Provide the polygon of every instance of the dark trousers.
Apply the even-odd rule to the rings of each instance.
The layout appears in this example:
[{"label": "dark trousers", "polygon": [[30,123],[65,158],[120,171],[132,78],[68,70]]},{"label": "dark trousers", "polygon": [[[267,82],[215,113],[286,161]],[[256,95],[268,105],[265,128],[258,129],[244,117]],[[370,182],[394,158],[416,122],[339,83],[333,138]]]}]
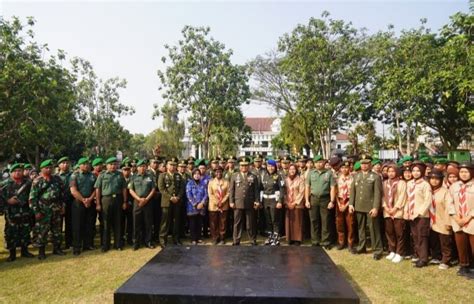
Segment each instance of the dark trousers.
[{"label": "dark trousers", "polygon": [[388,248],[389,252],[394,252],[402,256],[406,255],[406,243],[405,230],[406,222],[404,219],[400,219],[388,217],[384,219],[385,234],[388,244]]},{"label": "dark trousers", "polygon": [[264,199],[264,204],[266,227],[266,232],[269,233],[279,233],[280,235],[280,230],[282,223],[282,208],[278,209],[276,208],[276,204],[275,200],[268,200]]},{"label": "dark trousers", "polygon": [[209,212],[209,219],[210,233],[213,240],[214,241],[218,241],[218,240],[222,241],[225,239],[227,223],[227,216],[228,211],[226,209],[225,211],[219,212],[220,211],[215,211]]},{"label": "dark trousers", "polygon": [[65,202],[64,225],[65,248],[66,247],[70,247],[72,244],[72,233],[73,235],[72,228],[72,207],[73,201],[71,199]]},{"label": "dark trousers", "polygon": [[153,214],[153,237],[155,241],[159,242],[160,231],[161,227],[162,216],[161,199],[161,194],[156,192],[154,197],[150,202],[152,206]]},{"label": "dark trousers", "polygon": [[340,246],[345,246],[346,244],[351,248],[353,247],[355,236],[354,238],[355,230],[355,223],[354,214],[349,212],[348,206],[342,213],[337,204],[336,209],[336,227],[338,238],[337,236],[337,241]]},{"label": "dark trousers", "polygon": [[357,249],[358,251],[362,251],[366,250],[366,245],[367,241],[366,236],[366,226],[369,226],[370,237],[371,239],[371,244],[374,254],[383,254],[383,247],[381,237],[379,217],[373,217],[369,216],[367,212],[356,212],[357,223],[358,227],[358,231],[359,243]]},{"label": "dark trousers", "polygon": [[320,244],[326,246],[331,244],[331,237],[330,230],[331,232],[329,217],[329,211],[327,207],[330,197],[320,198],[311,195],[311,208],[309,212],[311,231],[311,240],[312,244]]},{"label": "dark trousers", "polygon": [[172,233],[173,241],[178,242],[180,239],[180,235],[181,215],[180,210],[181,212],[181,204],[179,203],[175,204],[171,202],[169,207],[162,207],[160,234],[160,242],[166,243],[170,228],[172,226]]},{"label": "dark trousers", "polygon": [[95,205],[91,205],[90,207],[86,208],[82,202],[74,200],[71,205],[72,229],[72,244],[73,248],[79,250],[83,248],[87,248],[93,246],[94,240],[94,229],[96,218],[96,214]]},{"label": "dark trousers", "polygon": [[268,232],[268,223],[267,218],[266,211],[264,208],[260,208],[256,210],[257,216],[257,230],[261,235],[265,235],[265,232]]},{"label": "dark trousers", "polygon": [[110,249],[111,241],[111,234],[113,230],[114,244],[114,248],[119,248],[123,247],[121,236],[122,236],[122,209],[123,199],[121,195],[116,195],[115,197],[111,196],[103,196],[101,201],[102,205],[102,211],[104,227],[103,238],[103,243],[102,248],[107,250]]},{"label": "dark trousers", "polygon": [[129,204],[128,203],[127,209],[122,211],[122,224],[121,224],[123,228],[122,242],[127,242],[128,244],[132,244],[133,242],[134,231],[133,220],[133,205]]},{"label": "dark trousers", "polygon": [[456,247],[458,252],[459,260],[459,265],[463,267],[468,267],[474,263],[474,235],[468,234],[462,231],[455,232]]},{"label": "dark trousers", "polygon": [[243,220],[245,216],[246,228],[248,236],[251,241],[256,241],[256,210],[252,209],[234,209],[233,213],[234,215],[233,236],[233,240],[234,244],[239,244],[240,242],[243,230]]},{"label": "dark trousers", "polygon": [[199,214],[195,215],[190,215],[188,216],[189,222],[190,236],[192,241],[196,241],[196,242],[201,239],[202,223],[203,216]]},{"label": "dark trousers", "polygon": [[433,230],[430,230],[430,234],[429,241],[431,255],[432,259],[441,260],[442,263],[449,265],[452,258],[452,235],[448,234],[449,235],[441,234]]},{"label": "dark trousers", "polygon": [[150,201],[140,208],[136,202],[135,202],[133,206],[133,241],[135,245],[139,245],[144,241],[146,245],[152,242],[153,226],[153,213],[154,209],[153,208],[152,201]]},{"label": "dark trousers", "polygon": [[426,262],[427,264],[428,260],[429,240],[430,222],[429,218],[422,218],[418,217],[411,221],[410,222],[410,227],[414,243],[414,249],[415,253],[421,262]]}]

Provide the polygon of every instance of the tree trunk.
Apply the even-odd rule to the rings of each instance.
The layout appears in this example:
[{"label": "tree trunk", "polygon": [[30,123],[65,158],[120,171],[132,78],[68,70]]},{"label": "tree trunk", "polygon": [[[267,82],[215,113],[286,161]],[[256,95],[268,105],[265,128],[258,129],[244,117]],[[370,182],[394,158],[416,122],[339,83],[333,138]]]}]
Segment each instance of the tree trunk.
[{"label": "tree trunk", "polygon": [[397,113],[396,116],[396,126],[397,134],[398,144],[398,148],[400,153],[403,153],[402,140],[401,135],[401,131],[399,117],[399,113]]},{"label": "tree trunk", "polygon": [[407,124],[407,129],[406,127],[407,133],[407,146],[406,155],[411,155],[411,129],[409,124]]}]

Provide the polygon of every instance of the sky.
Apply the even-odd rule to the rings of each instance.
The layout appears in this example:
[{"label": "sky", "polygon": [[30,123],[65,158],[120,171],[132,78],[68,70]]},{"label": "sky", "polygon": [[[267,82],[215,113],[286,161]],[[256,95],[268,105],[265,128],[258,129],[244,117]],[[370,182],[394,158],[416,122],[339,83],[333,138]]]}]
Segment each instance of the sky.
[{"label": "sky", "polygon": [[[459,11],[469,12],[469,0],[407,1],[266,1],[132,1],[28,1],[12,1],[0,0],[0,13],[4,18],[33,16],[36,21],[35,30],[37,42],[48,43],[51,50],[62,49],[71,57],[81,57],[91,62],[98,76],[103,79],[117,76],[128,80],[127,88],[121,91],[121,102],[135,108],[136,112],[133,116],[121,118],[121,124],[131,132],[147,134],[160,126],[160,122],[151,118],[154,104],[162,105],[165,101],[160,96],[157,70],[166,68],[160,59],[167,54],[164,44],[175,45],[182,37],[181,31],[185,25],[210,27],[212,36],[234,51],[233,63],[242,64],[277,47],[278,38],[291,31],[299,24],[306,24],[311,17],[320,17],[323,11],[330,11],[331,18],[351,21],[356,28],[366,28],[370,34],[386,29],[389,24],[394,25],[397,31],[419,26],[421,18],[428,18],[427,27],[437,30],[449,21],[449,16]],[[274,116],[274,112],[265,105],[253,103],[242,107],[245,116],[253,117]]]}]

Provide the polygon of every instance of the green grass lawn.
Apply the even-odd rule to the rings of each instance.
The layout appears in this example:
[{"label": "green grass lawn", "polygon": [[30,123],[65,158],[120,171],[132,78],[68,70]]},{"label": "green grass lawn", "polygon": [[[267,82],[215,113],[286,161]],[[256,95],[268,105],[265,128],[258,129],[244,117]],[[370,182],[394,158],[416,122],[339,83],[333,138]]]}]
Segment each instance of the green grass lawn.
[{"label": "green grass lawn", "polygon": [[[121,252],[112,250],[104,254],[98,250],[87,252],[75,257],[69,252],[65,257],[51,256],[51,247],[47,252],[47,259],[43,261],[18,257],[16,261],[7,264],[8,253],[3,247],[3,234],[0,243],[0,303],[112,303],[114,291],[160,250],[158,249],[141,249],[135,252],[129,247]],[[434,266],[421,269],[414,269],[408,260],[396,265],[384,259],[379,261],[372,260],[371,255],[355,256],[345,250],[339,251],[334,249],[327,252],[353,286],[363,302],[386,303],[474,303],[474,282],[456,275],[457,267],[443,271]],[[0,231],[3,231],[4,221],[3,216],[0,220]],[[38,254],[35,248],[32,253]]]}]

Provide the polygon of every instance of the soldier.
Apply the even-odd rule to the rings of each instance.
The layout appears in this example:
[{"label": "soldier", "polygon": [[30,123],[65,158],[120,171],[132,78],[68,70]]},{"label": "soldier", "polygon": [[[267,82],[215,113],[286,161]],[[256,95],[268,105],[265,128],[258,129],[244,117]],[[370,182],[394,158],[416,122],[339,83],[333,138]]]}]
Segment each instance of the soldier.
[{"label": "soldier", "polygon": [[247,232],[252,245],[257,245],[256,236],[256,211],[260,206],[258,192],[258,177],[249,172],[249,159],[243,156],[240,160],[240,172],[233,175],[230,182],[230,199],[229,197],[230,206],[233,210],[234,216],[233,239],[233,245],[236,246],[240,245],[240,241],[243,228],[243,217],[245,216]]},{"label": "soldier", "polygon": [[284,194],[284,181],[276,171],[276,161],[272,160],[268,160],[267,165],[267,169],[262,177],[260,191],[260,200],[263,204],[265,214],[267,238],[265,245],[278,246],[280,243],[280,236],[279,232],[282,224],[283,214],[282,210]]},{"label": "soldier", "polygon": [[10,254],[6,261],[11,262],[16,259],[16,248],[21,246],[21,256],[29,258],[34,257],[28,250],[28,246],[30,243],[30,233],[31,229],[30,225],[31,219],[31,211],[28,204],[28,198],[31,186],[31,181],[23,176],[23,168],[21,164],[16,163],[11,166],[9,178],[1,182],[0,187],[0,200],[6,201],[5,208],[5,242]]},{"label": "soldier", "polygon": [[[100,212],[100,209],[98,210],[97,198],[94,196],[93,206],[95,210],[97,219],[99,222],[99,229],[100,245],[102,248],[103,244],[103,221],[102,212]],[[92,169],[93,167],[92,173],[95,177],[97,179],[100,174],[103,170],[103,166],[104,162],[102,158],[98,157],[92,161]],[[94,228],[93,235],[95,239],[96,231],[96,224],[95,226],[96,221],[94,219]]]},{"label": "soldier", "polygon": [[309,211],[311,227],[311,237],[313,246],[317,246],[322,245],[326,250],[330,250],[332,247],[331,240],[333,239],[331,236],[331,230],[329,226],[329,210],[335,207],[336,199],[336,182],[331,171],[324,168],[326,161],[319,155],[314,158],[316,168],[310,172],[306,181],[305,194],[306,208],[310,209]]},{"label": "soldier", "polygon": [[383,251],[380,226],[378,215],[381,204],[382,183],[380,176],[370,170],[371,162],[371,157],[367,155],[362,155],[360,162],[360,172],[355,174],[351,185],[349,207],[349,212],[356,212],[356,217],[358,228],[359,243],[357,247],[352,250],[352,254],[360,254],[366,252],[366,226],[369,226],[372,247],[374,251],[373,257],[376,261],[381,259]]},{"label": "soldier", "polygon": [[[126,241],[128,245],[134,245],[133,238],[133,232],[134,228],[133,221],[133,198],[130,194],[127,188],[127,208],[123,210],[122,217],[122,221],[121,226],[123,227],[122,240],[122,244]],[[121,168],[122,170],[122,174],[124,178],[127,186],[133,177],[131,170],[131,161],[127,156],[122,162]]]},{"label": "soldier", "polygon": [[97,207],[102,214],[104,225],[102,252],[106,252],[110,249],[111,241],[111,233],[113,229],[114,241],[114,248],[120,251],[124,248],[121,239],[122,231],[122,227],[121,223],[123,210],[127,209],[127,186],[124,177],[117,170],[117,158],[111,157],[106,160],[106,171],[102,172],[97,179],[95,184],[96,192]]},{"label": "soldier", "polygon": [[288,169],[291,162],[291,157],[287,155],[281,159],[281,169],[279,172],[279,173],[284,181],[285,180],[288,174]]},{"label": "soldier", "polygon": [[72,194],[74,198],[71,208],[72,220],[72,238],[73,254],[78,256],[81,252],[81,250],[91,250],[95,249],[94,244],[94,231],[96,219],[96,208],[94,204],[95,196],[94,185],[96,180],[96,176],[90,172],[89,159],[85,157],[78,160],[79,171],[72,174],[69,185]]},{"label": "soldier", "polygon": [[51,238],[53,245],[53,254],[58,255],[66,255],[60,248],[62,239],[61,230],[61,220],[64,213],[64,200],[62,196],[64,192],[64,187],[60,178],[52,175],[53,161],[49,159],[42,162],[40,165],[41,174],[33,181],[29,197],[30,205],[35,216],[35,225],[33,229],[33,234],[36,246],[40,248],[38,257],[41,261],[46,258],[45,251],[45,247],[48,241],[48,235],[51,231]]},{"label": "soldier", "polygon": [[[181,223],[185,223],[184,225],[180,225],[180,238],[184,238],[185,236],[185,232],[188,231],[189,227],[189,223],[188,218],[186,212],[187,197],[185,194],[183,197],[183,201],[181,205],[182,206],[181,211]],[[179,174],[181,175],[183,182],[184,185],[187,185],[188,180],[191,179],[191,174],[193,173],[188,173],[187,170],[187,161],[183,159],[179,161],[177,169]]]},{"label": "soldier", "polygon": [[73,197],[70,191],[69,185],[71,176],[70,167],[70,161],[68,157],[64,156],[59,159],[57,163],[59,170],[57,175],[61,180],[64,186],[64,191],[63,196],[65,208],[64,221],[64,230],[65,248],[66,250],[70,248],[72,244],[72,213],[71,215]]},{"label": "soldier", "polygon": [[[249,171],[258,177],[258,186],[259,190],[261,192],[263,175],[266,174],[266,169],[262,165],[263,159],[260,154],[256,154],[253,160],[253,168],[250,168]],[[257,229],[259,234],[263,236],[268,236],[268,231],[266,221],[266,213],[263,208],[263,204],[260,204],[260,208],[256,210],[257,216]],[[276,230],[275,233],[279,233],[279,230]],[[277,222],[281,225],[281,220]],[[262,198],[260,198],[260,202],[262,202]],[[285,179],[280,179],[283,180]]]},{"label": "soldier", "polygon": [[152,237],[153,231],[153,207],[151,204],[151,200],[153,199],[156,189],[154,177],[146,172],[146,161],[142,159],[137,162],[137,174],[129,181],[128,186],[131,195],[134,199],[133,212],[134,234],[133,240],[134,244],[133,250],[138,250],[142,239],[144,239],[146,247],[151,249],[155,248]]},{"label": "soldier", "polygon": [[151,202],[152,207],[153,211],[153,239],[155,242],[159,242],[160,224],[162,219],[161,198],[161,194],[158,188],[158,178],[161,173],[159,169],[161,162],[156,159],[151,159],[149,165],[147,172],[150,176],[151,175],[155,182],[155,192]]},{"label": "soldier", "polygon": [[227,170],[225,170],[224,174],[224,178],[228,181],[230,181],[231,178],[234,173],[238,172],[238,171],[235,167],[236,160],[235,156],[230,156],[228,160],[227,161]]},{"label": "soldier", "polygon": [[170,225],[173,227],[172,234],[174,245],[181,245],[179,231],[181,223],[181,211],[185,187],[184,182],[182,179],[181,175],[176,172],[177,158],[173,157],[167,163],[167,172],[159,175],[158,183],[158,187],[161,194],[161,200],[162,216],[160,228],[159,244],[163,247],[167,246],[168,236]]}]

